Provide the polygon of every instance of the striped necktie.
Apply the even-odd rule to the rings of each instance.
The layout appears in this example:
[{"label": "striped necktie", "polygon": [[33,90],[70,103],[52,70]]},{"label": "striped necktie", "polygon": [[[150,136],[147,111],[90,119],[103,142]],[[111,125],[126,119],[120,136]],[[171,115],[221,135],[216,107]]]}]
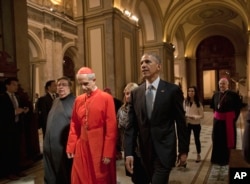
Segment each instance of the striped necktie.
[{"label": "striped necktie", "polygon": [[18,105],[14,94],[11,94],[11,100],[13,104],[14,109],[18,108]]},{"label": "striped necktie", "polygon": [[54,92],[52,95],[53,100],[56,99],[56,94]]},{"label": "striped necktie", "polygon": [[[12,92],[11,96],[11,100],[13,104],[14,109],[17,109],[18,107],[17,99],[16,98],[14,94]],[[15,115],[15,122],[18,122],[19,120],[19,115]]]}]

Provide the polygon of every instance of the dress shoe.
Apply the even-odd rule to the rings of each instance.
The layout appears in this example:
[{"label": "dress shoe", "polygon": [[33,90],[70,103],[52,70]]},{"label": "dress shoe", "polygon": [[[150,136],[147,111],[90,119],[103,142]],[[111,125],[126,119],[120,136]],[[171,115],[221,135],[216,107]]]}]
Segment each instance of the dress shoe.
[{"label": "dress shoe", "polygon": [[187,166],[187,162],[185,161],[181,161],[180,157],[176,162],[176,167],[182,168],[180,167],[186,168]]},{"label": "dress shoe", "polygon": [[20,178],[16,175],[14,174],[10,174],[6,177],[10,180],[18,180]]},{"label": "dress shoe", "polygon": [[179,161],[178,163],[177,161],[176,167],[183,168],[181,167],[186,168],[187,166],[187,162],[185,162]]},{"label": "dress shoe", "polygon": [[28,176],[24,173],[20,172],[16,174],[18,175],[16,176],[20,177],[24,177]]},{"label": "dress shoe", "polygon": [[[178,155],[176,163],[176,167],[182,168],[186,168],[187,166],[186,158],[185,157],[187,157],[185,154],[183,158],[183,156],[179,155]],[[185,161],[182,160],[184,159]]]},{"label": "dress shoe", "polygon": [[195,162],[197,163],[201,161],[201,157],[200,154],[197,154],[197,158]]},{"label": "dress shoe", "polygon": [[122,152],[117,152],[116,156],[116,160],[122,160]]}]

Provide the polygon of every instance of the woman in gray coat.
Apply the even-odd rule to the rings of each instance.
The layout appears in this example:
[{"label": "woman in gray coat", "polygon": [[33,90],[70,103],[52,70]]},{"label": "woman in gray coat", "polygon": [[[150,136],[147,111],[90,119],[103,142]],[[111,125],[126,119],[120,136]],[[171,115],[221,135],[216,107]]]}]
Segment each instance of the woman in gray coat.
[{"label": "woman in gray coat", "polygon": [[44,140],[44,152],[43,150],[44,158],[44,184],[70,184],[70,177],[72,164],[72,160],[67,158],[66,151],[66,146],[68,137],[70,121],[71,117],[73,104],[76,97],[71,93],[71,80],[65,77],[63,77],[57,80],[57,90],[59,97],[54,100],[52,107],[48,115],[47,123],[47,127]]}]

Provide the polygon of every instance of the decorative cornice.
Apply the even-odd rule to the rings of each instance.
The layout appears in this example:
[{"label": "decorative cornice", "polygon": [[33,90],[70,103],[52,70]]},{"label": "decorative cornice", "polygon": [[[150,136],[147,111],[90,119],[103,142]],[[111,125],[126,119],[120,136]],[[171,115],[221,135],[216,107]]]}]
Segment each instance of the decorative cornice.
[{"label": "decorative cornice", "polygon": [[31,20],[39,24],[43,25],[57,29],[61,29],[61,30],[77,36],[77,22],[76,22],[72,20],[64,14],[63,13],[53,12],[50,11],[44,7],[38,7],[32,4],[28,3],[27,10],[28,8],[28,20]]}]

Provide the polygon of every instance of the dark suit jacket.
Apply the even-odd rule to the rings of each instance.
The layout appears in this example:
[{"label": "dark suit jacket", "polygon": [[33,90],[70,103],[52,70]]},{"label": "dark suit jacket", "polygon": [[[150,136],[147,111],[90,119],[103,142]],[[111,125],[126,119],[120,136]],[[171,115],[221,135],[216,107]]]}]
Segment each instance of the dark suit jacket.
[{"label": "dark suit jacket", "polygon": [[[8,94],[7,93],[3,93],[0,97],[0,148],[1,146],[0,153],[0,173],[4,170],[6,170],[7,174],[11,170],[16,169],[19,157],[17,156],[19,153],[19,149],[18,148],[20,139],[19,135],[20,123],[22,118],[23,114],[19,114],[19,120],[20,122],[16,123],[15,120],[15,110],[11,100]],[[19,103],[19,107],[23,107],[17,95],[16,97]]]},{"label": "dark suit jacket", "polygon": [[152,166],[153,157],[157,155],[161,162],[167,169],[175,166],[177,145],[175,124],[176,122],[179,143],[178,144],[178,149],[179,153],[188,153],[189,147],[187,129],[185,119],[185,114],[183,108],[183,94],[179,87],[176,85],[160,80],[156,94],[152,115],[150,121],[147,117],[146,104],[145,97],[146,83],[144,83],[134,90],[131,94],[131,101],[129,105],[129,123],[125,133],[125,155],[128,156],[133,155],[136,144],[136,137],[139,136],[139,145],[143,162],[148,172],[153,173],[149,171]]},{"label": "dark suit jacket", "polygon": [[[3,125],[5,129],[6,128],[9,126],[13,126],[11,125],[15,124],[15,110],[12,102],[8,94],[8,93],[4,92],[0,97],[0,114],[1,124],[0,122],[1,129]],[[24,106],[20,100],[17,94],[16,97],[16,98],[18,102],[19,107],[24,107]],[[20,114],[19,116],[19,120],[22,119],[23,114]]]},{"label": "dark suit jacket", "polygon": [[0,100],[1,100],[0,103],[0,113],[1,117],[0,115],[1,121],[1,129],[3,125],[5,129],[6,128],[8,127],[6,126],[10,126],[15,123],[15,110],[11,100],[8,94],[6,93],[5,93],[1,95]]},{"label": "dark suit jacket", "polygon": [[43,96],[38,99],[37,106],[38,118],[39,126],[42,127],[43,130],[46,130],[46,126],[48,114],[52,106],[53,102],[53,100],[50,94],[48,92],[47,94]]}]

